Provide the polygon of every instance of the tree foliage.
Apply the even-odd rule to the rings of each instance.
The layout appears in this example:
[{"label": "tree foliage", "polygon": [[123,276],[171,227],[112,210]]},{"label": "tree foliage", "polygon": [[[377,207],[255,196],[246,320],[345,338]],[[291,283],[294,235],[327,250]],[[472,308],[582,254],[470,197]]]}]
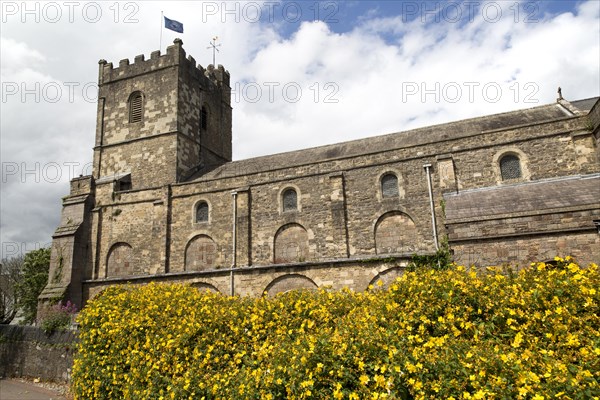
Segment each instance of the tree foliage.
[{"label": "tree foliage", "polygon": [[27,253],[24,258],[22,273],[22,278],[16,286],[19,300],[19,308],[23,311],[24,322],[30,324],[36,321],[37,313],[38,298],[48,281],[48,277],[50,260],[50,248],[42,248]]},{"label": "tree foliage", "polygon": [[23,262],[23,256],[22,255],[2,260],[0,267],[0,324],[7,324],[11,322],[17,314],[18,308],[18,304],[17,285],[21,278],[21,273]]}]

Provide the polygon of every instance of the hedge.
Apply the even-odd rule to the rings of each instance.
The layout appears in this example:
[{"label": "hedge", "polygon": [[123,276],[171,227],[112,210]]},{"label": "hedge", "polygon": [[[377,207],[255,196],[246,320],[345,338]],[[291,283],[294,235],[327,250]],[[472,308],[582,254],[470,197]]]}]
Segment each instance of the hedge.
[{"label": "hedge", "polygon": [[338,291],[299,291],[255,299],[222,296],[179,284],[111,287],[91,301],[79,315],[80,343],[73,370],[72,391],[78,399],[429,399],[509,399],[600,398],[600,276],[596,264],[582,269],[569,258],[556,258],[556,265],[537,263],[519,273],[497,268],[478,270],[456,266],[442,272],[424,269],[406,273],[385,290],[377,286],[366,292]]}]

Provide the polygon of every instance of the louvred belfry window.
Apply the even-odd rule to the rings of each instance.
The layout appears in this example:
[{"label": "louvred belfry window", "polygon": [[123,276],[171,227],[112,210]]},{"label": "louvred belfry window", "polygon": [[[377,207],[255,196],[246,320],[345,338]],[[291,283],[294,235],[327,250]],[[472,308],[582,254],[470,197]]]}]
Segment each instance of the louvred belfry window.
[{"label": "louvred belfry window", "polygon": [[131,95],[130,99],[129,110],[129,122],[131,123],[142,122],[143,106],[143,97],[140,92],[136,92]]}]

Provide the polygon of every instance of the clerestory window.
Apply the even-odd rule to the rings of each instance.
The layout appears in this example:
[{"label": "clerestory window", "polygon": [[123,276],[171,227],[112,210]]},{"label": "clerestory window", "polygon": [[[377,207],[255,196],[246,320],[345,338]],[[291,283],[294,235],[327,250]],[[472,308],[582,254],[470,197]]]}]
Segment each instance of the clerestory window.
[{"label": "clerestory window", "polygon": [[282,199],[283,209],[284,212],[289,211],[294,211],[298,209],[297,194],[295,190],[291,188],[289,188],[284,191],[282,195]]},{"label": "clerestory window", "polygon": [[195,216],[195,221],[198,223],[204,222],[208,222],[209,218],[209,207],[207,202],[203,201],[200,201],[196,207]]},{"label": "clerestory window", "polygon": [[518,156],[511,154],[503,156],[500,160],[500,168],[502,180],[518,179],[522,177],[521,165],[520,160]]},{"label": "clerestory window", "polygon": [[385,198],[398,197],[399,195],[398,183],[398,179],[395,174],[390,173],[386,173],[381,179],[381,189],[382,197]]}]

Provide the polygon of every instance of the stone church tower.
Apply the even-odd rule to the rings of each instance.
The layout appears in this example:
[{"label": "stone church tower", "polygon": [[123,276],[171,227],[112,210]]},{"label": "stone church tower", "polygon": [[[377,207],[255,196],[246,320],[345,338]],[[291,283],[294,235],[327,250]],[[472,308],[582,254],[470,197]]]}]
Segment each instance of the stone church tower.
[{"label": "stone church tower", "polygon": [[231,129],[230,82],[229,73],[221,66],[214,69],[212,65],[206,70],[198,68],[192,56],[186,59],[181,40],[177,38],[162,57],[159,52],[152,53],[150,60],[145,60],[143,55],[136,57],[133,65],[126,59],[120,62],[117,68],[101,59],[99,63],[99,94],[96,136],[94,151],[94,179],[107,178],[116,179],[121,188],[136,189],[145,189],[183,181],[199,170],[217,166],[230,161],[232,157]]},{"label": "stone church tower", "polygon": [[[103,217],[102,198],[111,199],[103,203],[115,201],[115,193],[156,188],[169,192],[171,184],[183,181],[197,173],[210,170],[232,160],[232,120],[230,76],[223,66],[202,68],[191,56],[187,57],[181,39],[176,39],[163,56],[160,51],[153,52],[147,61],[144,55],[136,56],[132,65],[128,59],[121,60],[117,68],[103,60],[99,60],[97,122],[93,161],[93,175],[72,179],[71,194],[64,202],[63,219],[53,238],[52,255],[52,273],[48,285],[40,297],[42,301],[67,297],[77,304],[81,304],[81,280],[97,277],[97,272],[90,268],[94,263],[93,254],[103,233],[101,228],[91,226],[101,224]],[[144,219],[148,216],[140,213],[139,218]],[[168,210],[162,212],[168,219]]]}]

